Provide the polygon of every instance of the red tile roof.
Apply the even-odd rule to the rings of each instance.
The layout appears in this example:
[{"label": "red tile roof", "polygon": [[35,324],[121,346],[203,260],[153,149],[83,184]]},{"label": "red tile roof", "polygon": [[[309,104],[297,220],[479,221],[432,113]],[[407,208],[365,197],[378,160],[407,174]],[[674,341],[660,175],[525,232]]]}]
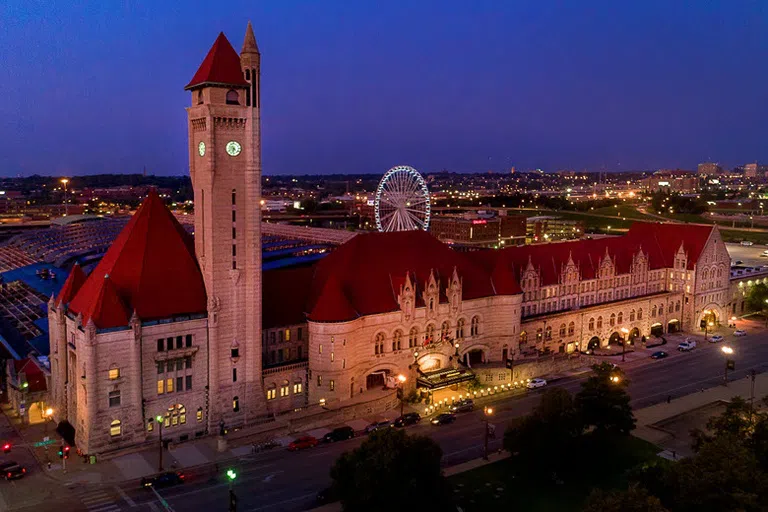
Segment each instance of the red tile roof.
[{"label": "red tile roof", "polygon": [[[47,391],[47,385],[44,372],[29,358],[25,358],[25,359],[13,361],[15,373],[16,373],[18,379],[19,373],[24,373],[25,379],[24,381],[28,383],[27,392],[32,392]],[[19,385],[23,382],[19,379]]]},{"label": "red tile roof", "polygon": [[185,89],[191,89],[198,86],[207,85],[248,86],[248,82],[244,78],[240,62],[240,57],[222,32],[219,35],[192,79]]},{"label": "red tile roof", "polygon": [[75,264],[72,269],[63,286],[55,300],[55,305],[57,306],[61,304],[68,304],[74,297],[86,280],[86,276],[79,265]]},{"label": "red tile roof", "polygon": [[296,268],[277,269],[264,272],[262,281],[263,307],[263,313],[262,324],[264,329],[300,324],[306,322],[306,308],[311,280],[314,273],[314,267],[300,267]]},{"label": "red tile roof", "polygon": [[[94,322],[99,329],[124,326],[134,310],[143,321],[207,312],[207,300],[203,279],[194,252],[193,240],[166,207],[153,189],[69,304],[71,312],[83,314],[84,325],[95,313]],[[120,313],[113,296],[112,289],[124,307],[125,315]],[[99,304],[103,300],[110,300],[109,304]]]}]

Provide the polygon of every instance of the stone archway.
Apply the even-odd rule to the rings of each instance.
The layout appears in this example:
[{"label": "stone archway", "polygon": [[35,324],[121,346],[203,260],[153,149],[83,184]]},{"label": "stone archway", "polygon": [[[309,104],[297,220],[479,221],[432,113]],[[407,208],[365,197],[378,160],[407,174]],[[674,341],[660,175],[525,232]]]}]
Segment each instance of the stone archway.
[{"label": "stone archway", "polygon": [[667,332],[669,333],[673,333],[678,332],[681,330],[681,326],[679,320],[677,319],[671,319],[668,323]]},{"label": "stone archway", "polygon": [[623,338],[621,333],[617,331],[614,331],[610,336],[608,340],[608,345],[619,345],[623,344]]},{"label": "stone archway", "polygon": [[657,322],[657,323],[652,324],[650,330],[650,334],[653,336],[659,337],[663,335],[664,331],[663,325],[662,324]]},{"label": "stone archway", "polygon": [[386,378],[390,374],[390,370],[386,369],[382,369],[369,373],[366,377],[366,390],[385,388]]},{"label": "stone archway", "polygon": [[629,335],[629,339],[633,341],[640,338],[641,334],[640,333],[640,329],[637,327],[635,327],[630,330]]},{"label": "stone archway", "polygon": [[713,307],[703,310],[700,316],[699,323],[699,328],[703,330],[706,328],[710,331],[718,326],[720,322],[721,315],[718,308]]},{"label": "stone archway", "polygon": [[592,351],[600,347],[600,338],[596,336],[593,336],[589,341],[587,345],[587,349],[588,351]]}]

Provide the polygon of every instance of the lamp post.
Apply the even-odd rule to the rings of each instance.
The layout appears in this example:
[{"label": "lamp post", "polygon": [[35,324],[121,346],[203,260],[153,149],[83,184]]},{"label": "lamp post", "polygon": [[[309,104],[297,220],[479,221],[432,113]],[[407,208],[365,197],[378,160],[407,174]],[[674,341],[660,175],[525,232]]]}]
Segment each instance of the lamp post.
[{"label": "lamp post", "polygon": [[[44,441],[48,442],[48,424],[54,412],[52,408],[48,407],[43,412],[45,420],[44,435]],[[50,463],[47,443],[44,447],[46,457],[46,461],[49,465]]]},{"label": "lamp post", "polygon": [[161,472],[163,471],[163,441],[162,436],[163,420],[163,416],[157,415],[155,418],[156,423],[158,424],[159,432],[159,460],[158,471]]},{"label": "lamp post", "polygon": [[730,360],[727,358],[734,353],[734,349],[729,346],[723,346],[721,349],[723,353],[724,353],[726,357],[724,373],[724,385],[728,386],[727,385],[728,381],[728,371]]},{"label": "lamp post", "polygon": [[625,358],[626,346],[628,334],[629,332],[627,328],[623,327],[620,330],[623,335],[622,344],[622,362],[625,362]]},{"label": "lamp post", "polygon": [[63,184],[64,188],[64,201],[65,211],[64,216],[68,216],[67,192],[67,185],[69,181],[69,179],[65,178],[63,178],[59,181]]},{"label": "lamp post", "polygon": [[399,388],[400,400],[400,417],[402,418],[404,411],[404,384],[407,379],[405,375],[399,374],[397,377],[399,384],[398,383]]},{"label": "lamp post", "polygon": [[493,415],[494,411],[492,407],[484,407],[484,423],[485,427],[484,438],[484,454],[483,459],[488,461],[488,449],[489,427],[489,418]]}]

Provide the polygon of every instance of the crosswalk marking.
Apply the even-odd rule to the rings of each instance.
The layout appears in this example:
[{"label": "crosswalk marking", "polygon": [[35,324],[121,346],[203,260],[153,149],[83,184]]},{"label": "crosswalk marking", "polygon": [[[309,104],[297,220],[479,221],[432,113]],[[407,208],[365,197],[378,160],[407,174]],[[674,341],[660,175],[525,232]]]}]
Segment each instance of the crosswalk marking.
[{"label": "crosswalk marking", "polygon": [[95,489],[76,492],[77,496],[89,512],[118,512],[122,510],[118,503],[116,503],[116,497],[110,494],[105,489]]}]

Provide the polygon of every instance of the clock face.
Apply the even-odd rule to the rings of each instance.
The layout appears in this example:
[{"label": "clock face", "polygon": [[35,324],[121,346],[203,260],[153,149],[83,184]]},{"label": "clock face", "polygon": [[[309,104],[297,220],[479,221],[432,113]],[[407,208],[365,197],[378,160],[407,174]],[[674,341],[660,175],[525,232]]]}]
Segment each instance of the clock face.
[{"label": "clock face", "polygon": [[227,153],[231,156],[235,156],[239,155],[242,149],[240,143],[239,143],[235,141],[231,141],[226,144],[226,149]]},{"label": "clock face", "polygon": [[199,154],[201,157],[205,155],[206,147],[205,143],[201,141],[198,146],[198,150]]}]

